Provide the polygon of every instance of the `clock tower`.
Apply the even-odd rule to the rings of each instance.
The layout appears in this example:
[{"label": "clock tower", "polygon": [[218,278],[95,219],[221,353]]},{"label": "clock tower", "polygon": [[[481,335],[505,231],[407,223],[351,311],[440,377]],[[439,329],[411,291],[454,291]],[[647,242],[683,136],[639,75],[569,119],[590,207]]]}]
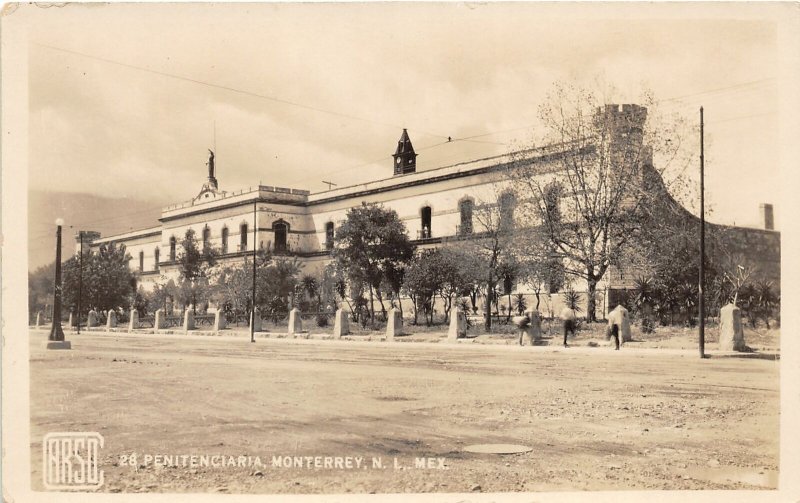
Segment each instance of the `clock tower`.
[{"label": "clock tower", "polygon": [[406,129],[404,129],[398,143],[396,151],[393,155],[394,163],[394,175],[399,175],[413,173],[416,171],[416,159],[417,155],[414,150]]}]

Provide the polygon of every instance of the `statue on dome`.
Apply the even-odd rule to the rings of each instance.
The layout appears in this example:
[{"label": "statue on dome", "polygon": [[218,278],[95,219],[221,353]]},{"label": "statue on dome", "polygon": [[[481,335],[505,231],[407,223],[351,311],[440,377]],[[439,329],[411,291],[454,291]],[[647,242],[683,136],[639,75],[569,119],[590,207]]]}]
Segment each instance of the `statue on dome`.
[{"label": "statue on dome", "polygon": [[208,149],[209,155],[207,163],[208,169],[208,178],[212,180],[215,176],[214,156],[214,152],[210,149]]}]

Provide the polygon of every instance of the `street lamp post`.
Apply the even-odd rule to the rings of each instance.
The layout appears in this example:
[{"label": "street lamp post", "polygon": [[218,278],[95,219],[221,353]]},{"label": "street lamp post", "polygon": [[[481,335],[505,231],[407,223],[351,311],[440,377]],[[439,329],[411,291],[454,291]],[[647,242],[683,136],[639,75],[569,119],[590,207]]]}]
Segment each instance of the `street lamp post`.
[{"label": "street lamp post", "polygon": [[65,340],[65,336],[61,326],[61,296],[62,292],[61,275],[61,241],[63,220],[59,218],[55,222],[57,227],[56,236],[56,255],[55,266],[54,289],[53,311],[51,331],[48,338],[47,349],[71,349],[70,342]]}]

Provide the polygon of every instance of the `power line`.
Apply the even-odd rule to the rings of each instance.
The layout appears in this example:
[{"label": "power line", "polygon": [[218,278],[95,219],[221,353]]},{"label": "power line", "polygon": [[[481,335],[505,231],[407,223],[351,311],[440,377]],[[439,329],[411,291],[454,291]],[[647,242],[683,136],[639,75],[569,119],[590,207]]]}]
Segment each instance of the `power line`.
[{"label": "power line", "polygon": [[759,85],[763,83],[776,81],[776,78],[766,78],[737,84],[720,88],[712,89],[695,93],[668,98],[656,101],[656,103],[660,103],[681,100],[686,98],[721,92],[730,90]]},{"label": "power line", "polygon": [[772,115],[778,112],[776,110],[761,113],[739,116],[717,120],[711,121],[706,121],[705,123],[706,125],[711,124],[717,124],[732,121],[745,119],[764,116]]},{"label": "power line", "polygon": [[[257,93],[223,85],[208,82],[117,61],[72,50],[39,43],[32,43],[38,46],[56,51],[72,54],[106,63],[161,76],[254,97],[313,111],[394,128],[400,128],[400,126],[343,113],[324,109],[269,95]],[[728,92],[743,92],[775,80],[775,78],[766,78],[757,80],[659,100],[655,103],[667,103],[689,98]],[[416,130],[425,135],[442,138],[448,140],[418,149],[420,151],[436,148],[445,144],[459,141],[507,146],[507,143],[477,140],[483,137],[531,128],[536,125],[532,124],[524,126],[459,138],[453,138],[420,130]],[[386,156],[377,160],[346,168],[332,170],[320,174],[324,175],[340,173],[379,163],[392,157]],[[159,207],[117,217],[85,223],[85,225],[97,225],[101,223],[111,222],[154,211]],[[731,118],[713,122],[715,123],[724,122],[768,114],[769,113]],[[310,177],[300,179],[296,179],[291,182],[308,180]],[[319,172],[313,176],[320,176]]]},{"label": "power line", "polygon": [[[320,108],[280,98],[213,83],[139,66],[113,60],[72,50],[34,42],[33,44],[42,47],[108,63],[165,77],[184,81],[259,98],[291,106],[351,119],[400,129],[401,126],[343,113]],[[475,140],[475,138],[487,135],[479,135],[471,137],[453,139],[453,141],[463,141],[479,143],[492,143],[500,145],[505,144],[495,142]],[[415,128],[415,131],[428,136],[443,138],[451,138],[447,136]]]},{"label": "power line", "polygon": [[320,173],[316,173],[307,177],[300,178],[296,178],[288,181],[287,184],[293,184],[296,182],[301,182],[306,181],[319,176],[327,176],[332,174],[336,174],[345,172],[379,163],[390,159],[393,156],[389,155],[379,159],[346,168],[330,170],[325,172]]},{"label": "power line", "polygon": [[[45,44],[33,42],[32,44],[49,49],[100,61],[106,63],[174,79],[245,95],[275,102],[304,109],[318,112],[393,128],[402,129],[402,126],[383,122],[308,105],[277,97],[204,81],[196,79],[117,61],[68,49],[52,46]],[[421,133],[430,136],[446,138],[446,136],[417,129]]]},{"label": "power line", "polygon": [[[88,227],[97,226],[102,224],[107,225],[111,225],[111,222],[128,219],[135,216],[151,213],[157,210],[162,210],[163,206],[155,206],[146,209],[131,213],[120,214],[118,216],[106,218],[98,220],[82,221],[79,224],[66,226],[67,228]],[[47,231],[46,234],[37,233],[33,237],[29,236],[29,240],[33,239],[34,240],[42,239],[51,235],[52,231]]]}]

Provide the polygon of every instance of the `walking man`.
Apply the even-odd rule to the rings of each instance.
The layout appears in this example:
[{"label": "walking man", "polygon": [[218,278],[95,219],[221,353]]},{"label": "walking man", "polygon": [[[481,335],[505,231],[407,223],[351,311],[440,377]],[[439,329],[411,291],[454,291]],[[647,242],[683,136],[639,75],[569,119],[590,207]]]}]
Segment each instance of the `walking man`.
[{"label": "walking man", "polygon": [[[526,314],[527,315],[515,317],[514,320],[519,330],[519,346],[524,346],[523,342],[524,336],[528,331],[531,321],[530,317]],[[532,347],[534,343],[532,337],[530,343]]]},{"label": "walking man", "polygon": [[620,349],[619,325],[615,323],[608,325],[607,332],[607,340],[609,340],[613,335],[615,344],[615,349],[618,350]]},{"label": "walking man", "polygon": [[613,335],[615,344],[615,349],[620,350],[621,338],[623,343],[625,338],[623,334],[627,332],[629,335],[629,326],[627,316],[627,311],[623,306],[618,306],[608,314],[608,325],[606,335],[606,339],[609,340]]},{"label": "walking man", "polygon": [[575,310],[568,306],[565,306],[561,312],[560,317],[563,323],[564,340],[563,343],[565,348],[568,347],[567,340],[568,334],[570,333],[575,337],[576,314]]}]

